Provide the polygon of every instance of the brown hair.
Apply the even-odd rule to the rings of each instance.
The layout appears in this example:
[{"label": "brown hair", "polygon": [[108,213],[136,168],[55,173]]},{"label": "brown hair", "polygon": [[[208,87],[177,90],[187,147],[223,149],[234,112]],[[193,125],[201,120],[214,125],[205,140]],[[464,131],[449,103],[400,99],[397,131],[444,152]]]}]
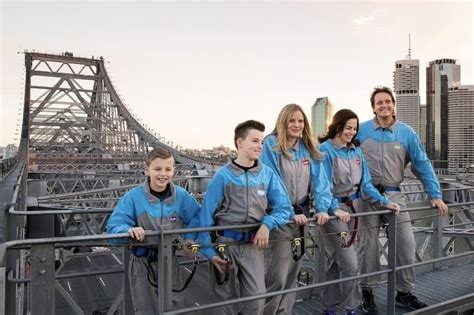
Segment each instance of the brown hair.
[{"label": "brown hair", "polygon": [[379,86],[375,87],[371,94],[370,99],[372,108],[374,108],[374,101],[376,94],[381,93],[385,93],[389,94],[392,100],[393,104],[395,104],[395,99],[392,90],[388,87],[382,86]]},{"label": "brown hair", "polygon": [[146,158],[146,160],[145,162],[147,166],[149,166],[153,160],[157,159],[158,158],[164,159],[173,158],[172,152],[164,148],[158,147],[149,152]]},{"label": "brown hair", "polygon": [[265,131],[265,127],[263,123],[253,120],[248,120],[238,124],[235,128],[234,133],[234,142],[236,149],[237,147],[237,139],[244,139],[247,137],[248,133],[249,130],[254,129],[263,132]]},{"label": "brown hair", "polygon": [[355,145],[357,144],[356,139],[357,134],[359,127],[359,121],[358,117],[356,113],[349,109],[342,109],[335,113],[329,126],[328,127],[328,132],[323,136],[318,137],[319,142],[322,143],[327,140],[335,138],[344,128],[348,120],[353,119],[357,119],[357,131],[353,138],[352,138],[351,142]]}]

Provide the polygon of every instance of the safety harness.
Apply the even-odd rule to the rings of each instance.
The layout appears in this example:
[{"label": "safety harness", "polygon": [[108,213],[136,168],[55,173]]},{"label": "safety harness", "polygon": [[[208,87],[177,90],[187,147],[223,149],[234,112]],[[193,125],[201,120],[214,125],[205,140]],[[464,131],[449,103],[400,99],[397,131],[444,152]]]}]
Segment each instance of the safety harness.
[{"label": "safety harness", "polygon": [[[349,233],[345,231],[338,233],[338,235],[341,239],[341,241],[342,241],[340,246],[344,248],[347,248],[353,245],[353,244],[356,239],[359,221],[357,216],[354,219],[354,226],[351,233],[349,239],[347,240]],[[352,213],[356,213],[353,202],[355,200],[360,198],[360,194],[358,191],[353,194],[349,196],[345,197],[335,197],[338,199],[339,203],[342,203],[346,205],[350,208]]]},{"label": "safety harness", "polygon": [[[139,246],[133,248],[132,253],[137,257],[146,257],[147,279],[150,284],[151,285],[156,288],[158,287],[158,281],[157,276],[153,268],[152,263],[157,260],[158,250],[154,248],[144,247]],[[193,256],[193,268],[190,274],[185,281],[183,285],[180,289],[172,289],[173,292],[181,292],[185,290],[188,286],[196,273],[197,267],[199,263],[198,254],[200,246],[197,244],[192,244],[187,247],[191,249]]]},{"label": "safety harness", "polygon": [[[291,241],[293,256],[294,261],[299,261],[304,255],[306,250],[305,245],[304,225],[300,225],[298,228],[299,232],[299,237],[295,238]],[[304,214],[304,210],[310,205],[310,199],[308,196],[302,203],[293,205],[295,215]]]}]

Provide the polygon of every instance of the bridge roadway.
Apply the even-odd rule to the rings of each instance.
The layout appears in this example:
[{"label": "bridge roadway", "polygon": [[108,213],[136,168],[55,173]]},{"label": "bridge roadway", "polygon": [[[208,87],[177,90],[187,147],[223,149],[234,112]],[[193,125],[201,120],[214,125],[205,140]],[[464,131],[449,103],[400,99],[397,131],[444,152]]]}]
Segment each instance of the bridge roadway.
[{"label": "bridge roadway", "polygon": [[0,180],[0,244],[4,241],[5,217],[4,217],[8,207],[11,201],[14,189],[20,174],[21,169],[18,164],[11,172],[9,175],[1,179]]}]

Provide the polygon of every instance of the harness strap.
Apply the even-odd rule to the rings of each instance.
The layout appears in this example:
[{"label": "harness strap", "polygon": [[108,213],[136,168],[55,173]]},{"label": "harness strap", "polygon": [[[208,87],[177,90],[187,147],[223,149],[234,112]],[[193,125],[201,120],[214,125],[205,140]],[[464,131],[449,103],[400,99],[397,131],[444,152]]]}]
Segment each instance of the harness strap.
[{"label": "harness strap", "polygon": [[190,274],[183,284],[182,288],[178,289],[172,289],[172,292],[176,292],[178,293],[183,291],[187,288],[194,276],[196,272],[198,264],[199,264],[198,256],[197,256],[200,246],[201,245],[195,244],[190,244],[189,247],[192,251],[194,260],[193,261],[193,268]]},{"label": "harness strap", "polygon": [[230,265],[230,260],[229,258],[225,253],[226,244],[217,244],[216,247],[219,257],[227,262],[224,274],[224,277],[221,276],[221,274],[218,269],[214,266],[213,265],[217,284],[219,285],[223,285],[227,283],[230,277],[230,268],[229,263]]},{"label": "harness strap", "polygon": [[381,184],[377,185],[374,185],[374,186],[382,195],[385,192],[401,192],[401,191],[400,187],[396,186],[385,186]]},{"label": "harness strap", "polygon": [[[353,230],[348,241],[345,240],[346,237],[348,233],[347,232],[343,232],[339,233],[338,234],[344,242],[341,245],[341,247],[346,248],[352,246],[356,239],[358,229],[359,219],[360,218],[356,217],[354,219],[354,225]],[[357,194],[357,198],[352,199],[345,202],[343,203],[345,204],[350,208],[352,213],[356,213],[354,206],[353,201],[359,198],[359,194],[358,192],[346,198],[349,198]],[[337,197],[338,199],[341,197]]]}]

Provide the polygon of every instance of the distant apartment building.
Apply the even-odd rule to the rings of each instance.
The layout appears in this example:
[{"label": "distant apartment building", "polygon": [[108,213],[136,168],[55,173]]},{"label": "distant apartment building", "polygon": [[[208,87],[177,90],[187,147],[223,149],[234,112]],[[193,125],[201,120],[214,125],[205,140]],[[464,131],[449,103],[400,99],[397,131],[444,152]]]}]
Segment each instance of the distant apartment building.
[{"label": "distant apartment building", "polygon": [[448,151],[449,168],[453,167],[457,168],[466,169],[472,164],[474,164],[474,85],[460,85],[448,89],[448,144],[449,142]]},{"label": "distant apartment building", "polygon": [[420,104],[419,110],[420,108],[419,115],[419,135],[422,145],[426,148],[426,104]]},{"label": "distant apartment building", "polygon": [[322,98],[317,98],[314,104],[311,108],[311,125],[314,137],[316,138],[321,135],[326,133],[332,117],[333,113],[333,105],[330,100],[326,97],[320,97]]},{"label": "distant apartment building", "polygon": [[395,70],[393,73],[393,88],[396,98],[396,114],[398,119],[408,124],[419,134],[420,132],[420,105],[419,82],[419,60],[405,59],[407,60],[400,60],[395,62]]},{"label": "distant apartment building", "polygon": [[0,156],[4,159],[10,158],[15,156],[18,150],[18,148],[13,144],[8,144],[6,147],[2,148]]},{"label": "distant apartment building", "polygon": [[448,89],[460,85],[460,66],[456,60],[444,58],[431,61],[426,69],[426,112],[427,118],[426,141],[426,147],[429,158],[433,160],[448,160]]}]

